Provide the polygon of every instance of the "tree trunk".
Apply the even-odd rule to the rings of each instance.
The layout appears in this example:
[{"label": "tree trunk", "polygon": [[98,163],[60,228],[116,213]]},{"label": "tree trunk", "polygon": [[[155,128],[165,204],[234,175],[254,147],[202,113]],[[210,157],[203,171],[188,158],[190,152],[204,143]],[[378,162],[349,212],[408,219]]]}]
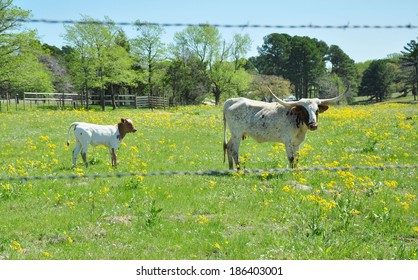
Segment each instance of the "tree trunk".
[{"label": "tree trunk", "polygon": [[217,84],[216,83],[214,89],[213,87],[213,92],[215,99],[215,105],[218,105],[220,101],[220,98],[221,92]]}]

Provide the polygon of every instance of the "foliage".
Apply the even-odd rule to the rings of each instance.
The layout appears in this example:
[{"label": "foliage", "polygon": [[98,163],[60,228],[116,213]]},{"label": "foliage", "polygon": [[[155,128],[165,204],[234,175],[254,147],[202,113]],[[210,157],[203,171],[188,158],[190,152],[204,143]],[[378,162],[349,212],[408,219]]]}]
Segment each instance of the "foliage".
[{"label": "foliage", "polygon": [[[318,132],[309,132],[301,150],[300,165],[304,167],[369,166],[377,169],[363,170],[296,172],[277,175],[266,171],[260,174],[235,173],[227,176],[207,176],[185,175],[146,176],[153,171],[171,171],[224,170],[228,168],[222,161],[222,108],[209,106],[184,106],[169,111],[122,109],[107,112],[83,110],[39,110],[1,113],[0,164],[0,177],[59,175],[75,176],[114,173],[142,172],[145,176],[118,177],[113,178],[0,181],[0,259],[9,260],[32,259],[223,259],[293,259],[417,259],[418,247],[418,210],[417,169],[378,169],[385,165],[415,165],[418,160],[418,117],[417,107],[412,104],[384,103],[366,106],[331,106],[320,118]],[[121,116],[131,117],[139,131],[126,137],[118,150],[119,166],[112,169],[107,149],[99,146],[88,151],[88,159],[95,158],[97,163],[87,168],[81,167],[71,170],[71,155],[74,143],[68,148],[65,143],[68,126],[73,120],[105,124],[117,123]],[[241,151],[247,169],[287,167],[287,160],[283,145],[276,143],[259,143],[249,138],[242,142]]]},{"label": "foliage", "polygon": [[[207,76],[209,79],[211,90],[214,96],[216,105],[220,102],[221,94],[226,93],[227,97],[247,90],[250,79],[249,75],[244,71],[239,71],[243,67],[241,59],[249,49],[250,41],[248,36],[235,35],[232,43],[221,42],[221,36],[217,27],[206,25],[194,26],[187,27],[184,31],[176,33],[174,37],[175,44],[172,47],[172,52],[176,59],[185,62],[192,57],[196,58],[207,67]],[[233,66],[231,67],[230,57],[233,61]]]},{"label": "foliage", "polygon": [[45,53],[38,56],[39,61],[43,63],[52,73],[52,83],[56,92],[65,93],[72,92],[74,91],[73,86],[71,82],[69,73],[65,62],[65,58],[63,52],[59,48],[45,44],[41,45]]},{"label": "foliage", "polygon": [[325,43],[306,37],[296,36],[292,38],[288,66],[288,76],[290,80],[295,86],[295,94],[298,99],[310,97],[308,94],[310,89],[317,77],[319,77],[325,73],[325,63],[323,59],[326,52],[326,47]]},{"label": "foliage", "polygon": [[393,73],[388,66],[386,61],[382,60],[376,60],[371,63],[364,73],[362,79],[359,89],[359,96],[371,96],[371,98],[376,98],[376,102],[382,102],[384,99],[389,97],[389,87],[391,82],[393,78]]},{"label": "foliage", "polygon": [[403,80],[405,81],[406,87],[405,91],[407,91],[409,87],[412,89],[412,93],[415,101],[416,99],[418,88],[418,44],[415,40],[411,40],[404,48],[403,55],[401,58],[401,65],[404,72]]},{"label": "foliage", "polygon": [[38,56],[43,54],[40,44],[36,40],[36,32],[32,31],[20,31],[21,25],[19,21],[28,17],[30,13],[15,6],[12,0],[0,0],[0,88],[7,92],[7,94],[11,94],[15,95],[24,91],[53,91],[52,76],[50,72],[43,64],[38,62]]},{"label": "foliage", "polygon": [[65,26],[66,32],[64,36],[65,40],[70,44],[72,51],[70,58],[70,67],[76,88],[86,96],[91,89],[99,93],[101,97],[101,102],[102,108],[104,111],[104,96],[106,89],[112,94],[113,106],[115,109],[113,86],[122,87],[132,85],[135,79],[132,69],[132,62],[128,52],[120,40],[121,29],[114,24],[110,19],[106,18],[106,24],[95,24],[96,20],[89,17],[84,16],[81,23]]},{"label": "foliage", "polygon": [[145,86],[145,90],[150,96],[154,95],[153,91],[154,85],[154,77],[156,76],[156,72],[161,70],[157,69],[156,66],[163,61],[165,53],[165,47],[161,40],[161,36],[164,32],[163,27],[147,25],[139,21],[135,23],[139,35],[130,41],[131,53],[133,55],[140,73],[144,76]]},{"label": "foliage", "polygon": [[245,95],[247,97],[251,99],[260,100],[264,100],[268,101],[273,100],[273,97],[269,91],[269,87],[275,95],[279,97],[284,99],[288,98],[291,94],[291,86],[289,81],[281,77],[273,75],[254,75],[250,86],[249,93]]},{"label": "foliage", "polygon": [[274,75],[282,76],[290,81],[294,86],[296,98],[313,97],[312,90],[317,90],[319,86],[319,92],[324,90],[318,82],[321,79],[325,76],[325,61],[329,61],[332,64],[331,73],[349,81],[354,81],[356,77],[354,62],[337,46],[333,45],[329,47],[323,42],[313,38],[297,36],[292,37],[287,34],[280,34],[274,33],[264,37],[264,44],[258,48],[260,55],[250,60],[261,74]]},{"label": "foliage", "polygon": [[331,74],[335,74],[340,77],[343,77],[351,81],[357,77],[357,73],[355,68],[354,61],[346,54],[345,54],[341,48],[335,45],[331,45],[328,50],[327,59],[331,63],[332,67],[331,70]]},{"label": "foliage", "polygon": [[176,59],[172,61],[168,67],[164,81],[171,89],[173,103],[178,104],[188,104],[199,103],[205,98],[207,93],[210,89],[210,84],[208,74],[206,70],[207,68],[206,63],[202,62],[196,57],[191,56],[183,59]]}]

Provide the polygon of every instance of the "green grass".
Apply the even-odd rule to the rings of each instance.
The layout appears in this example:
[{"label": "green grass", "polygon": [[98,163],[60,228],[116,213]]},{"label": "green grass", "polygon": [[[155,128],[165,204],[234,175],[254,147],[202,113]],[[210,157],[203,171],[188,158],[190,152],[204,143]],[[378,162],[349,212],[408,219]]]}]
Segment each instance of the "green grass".
[{"label": "green grass", "polygon": [[[223,176],[157,176],[85,179],[68,179],[21,181],[0,181],[0,259],[294,259],[417,259],[418,247],[418,177],[416,169],[390,169],[382,171],[376,170],[298,172],[281,174],[234,174]],[[123,109],[105,112],[91,111],[63,111],[43,110],[1,113],[0,166],[0,177],[51,175],[71,175],[134,172],[213,170],[227,170],[227,163],[223,163],[223,127],[221,107],[179,107],[170,111]],[[418,163],[418,110],[415,104],[383,104],[377,105],[332,108],[320,116],[318,131],[309,133],[301,151],[300,166],[353,166],[412,165]],[[86,169],[78,157],[79,168],[72,170],[71,154],[74,147],[74,136],[70,134],[71,145],[68,149],[65,144],[68,126],[73,120],[106,124],[117,123],[121,117],[131,118],[138,129],[137,133],[127,135],[118,151],[119,167],[115,169],[111,167],[107,149],[98,147],[90,149],[88,155],[90,166]],[[250,138],[242,142],[241,156],[246,169],[288,167],[283,144],[271,143],[258,144]]]}]

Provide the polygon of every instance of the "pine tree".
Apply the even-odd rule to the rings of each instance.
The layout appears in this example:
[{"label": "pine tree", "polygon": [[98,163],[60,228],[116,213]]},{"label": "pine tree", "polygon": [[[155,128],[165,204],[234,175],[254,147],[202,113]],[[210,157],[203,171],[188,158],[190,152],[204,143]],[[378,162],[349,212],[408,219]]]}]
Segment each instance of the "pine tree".
[{"label": "pine tree", "polygon": [[364,73],[360,86],[359,91],[359,96],[371,96],[371,99],[376,97],[376,102],[382,102],[384,98],[387,98],[389,94],[389,87],[392,80],[392,75],[384,60],[374,60],[369,66]]},{"label": "pine tree", "polygon": [[416,95],[417,97],[418,81],[418,43],[414,40],[412,40],[404,47],[405,51],[402,51],[403,57],[401,58],[401,62],[402,68],[405,74],[404,79],[405,83],[412,86],[412,93],[414,97],[414,100],[417,100]]}]

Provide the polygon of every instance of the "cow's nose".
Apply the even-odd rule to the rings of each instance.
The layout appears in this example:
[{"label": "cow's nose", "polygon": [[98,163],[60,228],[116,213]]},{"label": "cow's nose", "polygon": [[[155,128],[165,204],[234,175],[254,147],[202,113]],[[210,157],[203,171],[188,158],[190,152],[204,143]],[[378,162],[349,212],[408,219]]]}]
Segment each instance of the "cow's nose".
[{"label": "cow's nose", "polygon": [[308,128],[313,131],[313,130],[317,130],[318,126],[318,124],[314,122],[312,122],[308,124]]}]

